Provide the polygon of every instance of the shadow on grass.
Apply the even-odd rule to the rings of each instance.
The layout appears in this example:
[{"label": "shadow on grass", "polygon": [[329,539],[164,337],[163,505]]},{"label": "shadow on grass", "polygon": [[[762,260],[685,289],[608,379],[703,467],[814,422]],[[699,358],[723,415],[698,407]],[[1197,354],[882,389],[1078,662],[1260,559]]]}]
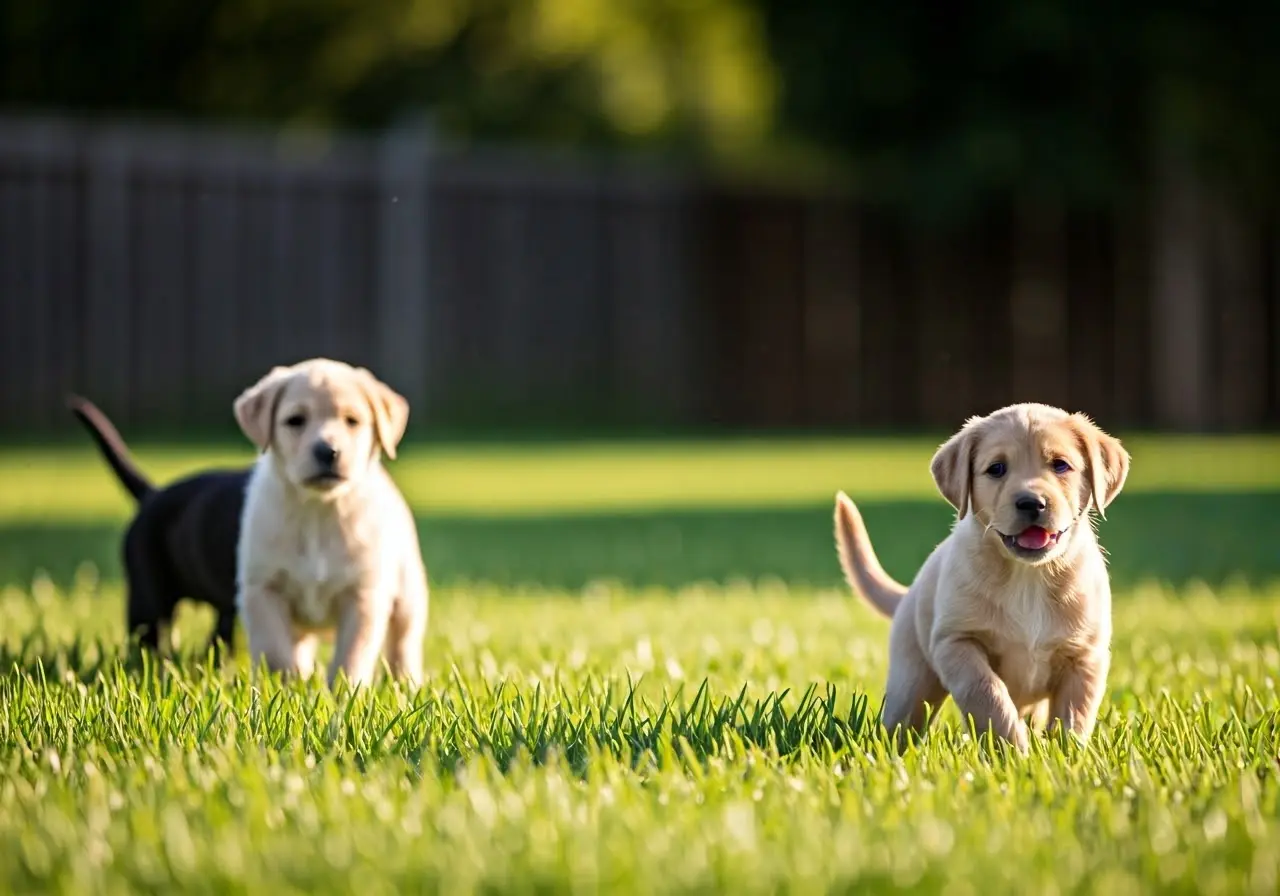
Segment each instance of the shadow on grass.
[{"label": "shadow on grass", "polygon": [[[482,581],[508,587],[524,585],[577,589],[594,580],[609,579],[634,587],[652,586],[675,587],[693,582],[776,577],[794,585],[834,586],[841,582],[832,540],[831,504],[800,508],[662,511],[521,518],[425,516],[419,518],[423,547],[433,584]],[[1141,493],[1121,496],[1101,526],[1101,539],[1109,555],[1114,585],[1120,589],[1151,578],[1180,586],[1197,579],[1214,586],[1233,580],[1261,584],[1280,579],[1280,493],[1226,494]],[[0,526],[0,585],[27,586],[41,569],[60,585],[70,585],[81,563],[96,565],[104,582],[120,579],[119,540],[123,527],[112,524],[17,525]],[[885,568],[901,580],[908,581],[933,546],[944,537],[951,518],[949,508],[934,499],[861,503],[875,546]]]}]

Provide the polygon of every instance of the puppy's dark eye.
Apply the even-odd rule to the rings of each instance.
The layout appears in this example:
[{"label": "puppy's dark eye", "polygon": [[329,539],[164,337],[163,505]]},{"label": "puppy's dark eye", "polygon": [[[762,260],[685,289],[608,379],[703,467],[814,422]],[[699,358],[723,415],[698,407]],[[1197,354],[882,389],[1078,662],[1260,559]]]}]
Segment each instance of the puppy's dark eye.
[{"label": "puppy's dark eye", "polygon": [[1071,465],[1066,461],[1062,459],[1055,459],[1052,465],[1054,472],[1060,475],[1066,474],[1072,470]]},{"label": "puppy's dark eye", "polygon": [[300,414],[292,414],[284,420],[284,424],[288,427],[294,429],[300,428],[305,425],[306,420],[304,415]]},{"label": "puppy's dark eye", "polygon": [[346,425],[350,428],[356,428],[359,424],[359,420],[355,416],[349,415],[345,419]]},{"label": "puppy's dark eye", "polygon": [[987,468],[986,473],[991,477],[997,479],[1002,478],[1007,471],[1007,465],[1003,462],[997,462],[992,464]]}]

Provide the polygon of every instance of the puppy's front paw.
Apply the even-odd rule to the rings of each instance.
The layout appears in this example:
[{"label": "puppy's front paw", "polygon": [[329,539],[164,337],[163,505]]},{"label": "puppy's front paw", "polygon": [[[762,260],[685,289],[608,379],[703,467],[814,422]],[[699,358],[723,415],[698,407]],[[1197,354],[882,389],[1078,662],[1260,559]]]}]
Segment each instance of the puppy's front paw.
[{"label": "puppy's front paw", "polygon": [[1026,756],[1029,751],[1029,739],[1028,728],[1025,722],[1019,719],[1014,729],[1011,743],[1020,755]]}]

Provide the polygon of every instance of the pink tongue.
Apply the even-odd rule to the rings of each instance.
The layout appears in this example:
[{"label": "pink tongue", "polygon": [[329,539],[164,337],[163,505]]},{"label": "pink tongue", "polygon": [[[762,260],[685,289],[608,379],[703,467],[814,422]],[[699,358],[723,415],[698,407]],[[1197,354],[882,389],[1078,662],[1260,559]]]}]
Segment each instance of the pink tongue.
[{"label": "pink tongue", "polygon": [[1050,541],[1050,533],[1042,527],[1032,526],[1020,533],[1016,539],[1018,545],[1024,549],[1033,550],[1038,550],[1047,546]]}]

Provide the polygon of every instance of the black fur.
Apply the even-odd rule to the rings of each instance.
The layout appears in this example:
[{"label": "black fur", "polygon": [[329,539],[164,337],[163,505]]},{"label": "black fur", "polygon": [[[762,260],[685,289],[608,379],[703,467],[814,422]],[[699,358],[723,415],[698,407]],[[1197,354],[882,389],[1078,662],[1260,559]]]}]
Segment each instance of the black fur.
[{"label": "black fur", "polygon": [[123,539],[123,559],[127,581],[127,632],[138,637],[142,647],[156,650],[161,626],[171,622],[179,599],[193,599],[210,605],[217,611],[217,623],[210,645],[219,655],[232,652],[236,615],[236,553],[249,468],[205,471],[181,479],[163,488],[156,488],[135,465],[125,443],[109,419],[87,399],[70,395],[67,406],[87,428],[118,479],[139,505]]}]

